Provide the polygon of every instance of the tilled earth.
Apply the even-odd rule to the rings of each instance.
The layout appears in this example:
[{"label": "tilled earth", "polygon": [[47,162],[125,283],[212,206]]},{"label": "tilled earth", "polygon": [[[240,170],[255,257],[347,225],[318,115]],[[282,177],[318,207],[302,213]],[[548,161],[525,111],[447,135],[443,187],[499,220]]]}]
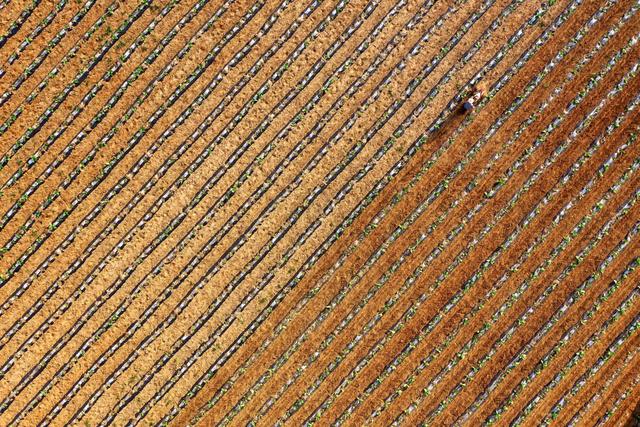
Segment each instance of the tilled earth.
[{"label": "tilled earth", "polygon": [[[640,399],[640,145],[640,1],[410,0],[198,0],[0,0],[0,425],[408,425],[624,425],[636,420]],[[485,96],[467,113],[460,106],[479,87]]]}]

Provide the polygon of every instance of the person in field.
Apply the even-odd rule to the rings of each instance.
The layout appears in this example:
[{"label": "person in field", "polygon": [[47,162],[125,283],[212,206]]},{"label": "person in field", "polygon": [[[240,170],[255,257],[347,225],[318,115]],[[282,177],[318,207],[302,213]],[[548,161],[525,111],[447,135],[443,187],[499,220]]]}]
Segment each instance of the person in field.
[{"label": "person in field", "polygon": [[479,101],[484,97],[485,91],[482,85],[478,84],[473,87],[470,95],[468,99],[464,102],[463,107],[464,111],[467,112],[473,110],[476,106]]}]

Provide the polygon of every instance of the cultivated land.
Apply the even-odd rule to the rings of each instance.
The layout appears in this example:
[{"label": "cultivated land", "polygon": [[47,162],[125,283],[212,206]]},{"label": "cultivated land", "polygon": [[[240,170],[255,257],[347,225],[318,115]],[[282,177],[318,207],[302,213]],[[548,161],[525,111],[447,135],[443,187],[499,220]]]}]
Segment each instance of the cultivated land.
[{"label": "cultivated land", "polygon": [[[640,1],[408,0],[291,1],[99,0],[0,0],[0,425],[540,425],[622,425],[638,416],[640,377],[640,145]],[[480,82],[485,96],[466,114],[460,107]]]}]

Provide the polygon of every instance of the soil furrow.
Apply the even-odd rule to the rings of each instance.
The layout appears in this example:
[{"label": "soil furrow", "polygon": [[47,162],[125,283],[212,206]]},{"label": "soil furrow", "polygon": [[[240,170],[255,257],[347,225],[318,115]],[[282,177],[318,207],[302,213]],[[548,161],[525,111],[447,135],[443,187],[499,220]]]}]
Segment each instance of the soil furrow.
[{"label": "soil furrow", "polygon": [[[579,418],[579,422],[584,423],[592,423],[596,425],[599,419],[605,415],[616,398],[625,391],[625,385],[632,383],[634,378],[638,377],[638,365],[630,363],[618,377],[602,394],[600,400]],[[636,324],[636,329],[628,340],[627,351],[637,347],[640,342],[640,334],[637,327],[639,321],[638,316],[638,306],[636,302],[634,307],[636,311],[630,310],[620,321],[616,322],[615,327],[606,335],[609,340],[615,340],[615,333],[621,333],[626,325],[625,320],[630,320]],[[591,356],[602,356],[607,351],[606,347],[599,343],[603,342],[599,340],[594,346],[586,351]],[[623,424],[611,423],[611,425],[625,425]],[[636,355],[635,360],[639,359]]]},{"label": "soil furrow", "polygon": [[42,19],[47,14],[46,5],[42,5],[42,0],[34,0],[25,7],[9,22],[2,25],[2,32],[0,35],[0,49],[14,50],[20,41],[30,31],[31,23],[35,25],[35,21]]},{"label": "soil furrow", "polygon": [[[383,194],[379,200],[381,201],[380,205],[383,205],[389,201],[393,195],[394,194],[390,191],[383,193]],[[347,232],[347,235],[351,235],[351,239],[357,237],[355,231],[353,231],[354,230],[359,229],[363,229],[359,227],[353,227],[352,232],[352,233]],[[408,182],[411,176],[411,174],[406,174],[408,175],[402,175],[402,179],[404,182]],[[426,155],[422,156],[419,156],[414,159],[423,159],[427,156]],[[316,273],[320,273],[326,269],[327,268],[321,268]],[[227,364],[222,369],[226,370],[228,366],[230,366],[231,365]],[[371,216],[369,216],[370,219],[374,212],[375,213],[372,208]],[[416,165],[418,162],[418,160],[415,160]],[[318,265],[322,265],[322,262],[321,264]],[[364,218],[367,216],[363,217]],[[363,220],[366,221],[368,220]],[[337,247],[339,246],[334,246]],[[198,400],[201,401],[203,400]]]},{"label": "soil furrow", "polygon": [[[60,71],[59,67],[65,60],[65,64],[71,59],[68,55],[80,40],[88,41],[87,32],[98,23],[98,19],[104,15],[110,7],[115,11],[118,5],[102,1],[90,0],[80,7],[76,4],[69,5],[54,19],[54,26],[38,36],[45,38],[48,42],[35,43],[31,36],[27,37],[21,45],[29,41],[28,47],[19,55],[19,48],[7,60],[6,74],[2,77],[10,84],[0,97],[0,117],[7,117],[13,112],[24,111],[24,102],[30,103],[36,95],[32,91],[44,86],[45,82],[56,76]],[[89,51],[94,54],[95,49]],[[92,42],[87,45],[92,46]],[[74,51],[78,51],[77,46]]]},{"label": "soil furrow", "polygon": [[[475,331],[481,329],[480,318],[476,313],[474,306],[478,304],[477,298],[469,292],[461,298],[457,302],[448,320],[444,318],[440,320],[438,328],[445,328],[436,335],[437,328],[429,334],[431,341],[439,343],[444,341],[444,337],[455,333],[450,329],[456,324],[456,335],[461,334],[462,316],[466,319],[468,310],[472,310],[469,314],[474,313],[474,317],[466,321],[470,322],[467,331]],[[489,291],[488,286],[494,287],[503,271],[509,268],[512,261],[518,258],[517,254],[527,249],[529,242],[525,239],[521,239],[516,242],[509,244],[512,255],[505,254],[496,259],[492,258],[493,269],[483,272],[479,282],[474,285],[476,289],[475,293],[484,294]],[[369,414],[374,404],[395,390],[397,383],[404,375],[402,369],[394,369],[387,382],[370,396],[354,414],[357,420],[359,415]],[[581,188],[590,177],[588,173],[589,164],[579,169],[580,175],[573,177],[571,181],[576,188]],[[554,196],[554,204],[559,207],[567,203],[569,197],[575,197],[572,193],[565,191]],[[538,227],[544,228],[545,221],[550,221],[554,217],[546,212],[538,211],[534,204],[538,216],[536,220]],[[606,160],[607,153],[605,150],[600,150],[593,157],[589,157],[589,161],[598,162],[591,166],[596,170],[601,161]],[[633,159],[627,152],[627,160],[616,163],[616,168],[627,168]],[[591,206],[598,191],[592,190],[589,200],[581,203]],[[423,357],[423,352],[416,351],[414,356],[408,357]],[[465,335],[460,335],[454,342],[462,343],[461,338]],[[534,228],[532,224],[528,224],[527,227]]]},{"label": "soil furrow", "polygon": [[[47,86],[42,98],[29,104],[29,108],[19,115],[16,121],[11,120],[4,129],[3,136],[15,142],[1,159],[3,166],[10,160],[12,156],[6,156],[20,151],[26,146],[30,148],[41,144],[41,138],[52,133],[57,125],[77,106],[81,105],[96,77],[104,72],[109,65],[106,60],[112,53],[112,49],[115,44],[115,38],[109,38],[107,42],[101,43],[96,38],[86,41],[87,51],[82,45],[76,54],[63,69],[60,78],[52,79]],[[111,16],[106,12],[107,17],[103,24],[115,26],[114,35],[130,40],[141,30],[145,28],[153,18],[147,4],[134,5],[119,6]],[[15,113],[17,110],[8,105],[9,109]],[[9,191],[7,196],[14,196],[13,192]],[[98,73],[91,73],[99,70],[103,71]]]},{"label": "soil furrow", "polygon": [[356,301],[358,298],[359,297],[355,297]]},{"label": "soil furrow", "polygon": [[[55,250],[55,253],[59,252],[61,250],[68,248],[70,243],[72,242],[79,232],[76,228],[73,232],[68,234],[66,239],[61,242]],[[100,211],[95,209],[105,208],[103,205],[98,205],[91,213],[86,216],[80,224],[86,228],[95,217]],[[23,295],[24,289],[34,282],[34,278],[32,274],[29,278],[27,282],[23,282],[20,289],[18,289],[19,294],[18,296]],[[55,254],[49,256],[48,256],[44,262],[49,265],[52,261],[52,260],[58,258]],[[45,265],[46,264],[41,264],[38,270],[38,276],[42,275]],[[62,273],[59,269],[56,273],[54,269],[53,273],[58,275],[59,278]],[[6,300],[3,306],[4,310],[8,309]],[[152,152],[147,151],[147,156],[151,156]],[[114,206],[116,213],[118,210],[118,206]],[[138,166],[142,167],[140,166],[144,163],[137,162]],[[74,261],[72,260],[64,260],[67,262]],[[234,23],[229,23],[230,27]],[[19,279],[19,276],[15,277]],[[42,280],[45,278],[43,276]],[[14,296],[16,296],[14,291]],[[127,195],[126,193],[123,195]],[[53,249],[51,252],[53,253]]]},{"label": "soil furrow", "polygon": [[[252,410],[249,408],[247,408],[247,413],[252,413]],[[359,300],[361,298],[358,296],[354,296],[355,300]],[[362,280],[364,281],[362,282],[372,281],[366,278]],[[347,305],[345,305],[344,308],[345,311],[348,311]],[[284,398],[283,397],[283,402],[287,402],[288,399]],[[342,305],[347,303],[345,302],[346,303],[341,303],[341,305],[340,309],[343,310]],[[315,340],[311,338],[309,342],[315,342]],[[300,380],[300,384],[305,384],[305,382]],[[332,327],[331,326],[327,326],[327,328],[332,329]],[[283,368],[283,372],[287,372],[287,370]],[[393,251],[390,251],[390,253],[396,252],[397,253],[394,249]],[[289,401],[291,401],[290,398]]]},{"label": "soil furrow", "polygon": [[[537,387],[545,387],[542,401],[537,403],[531,413],[524,418],[525,423],[534,422],[539,425],[545,416],[551,414],[552,406],[555,401],[547,400],[551,397],[550,390],[559,396],[565,395],[568,391],[569,386],[573,384],[572,380],[594,364],[595,360],[582,357],[576,363],[571,360],[578,354],[592,336],[602,331],[602,326],[597,321],[604,323],[634,289],[633,283],[637,283],[638,273],[631,277],[631,283],[625,282],[624,289],[616,294],[616,298],[607,301],[600,310],[608,310],[612,313],[598,311],[601,315],[592,322],[587,324],[562,348],[561,353],[554,357],[554,363],[542,371],[531,386],[536,388],[528,392],[530,397],[526,399],[521,391],[517,400],[503,415],[503,419],[510,421],[518,416],[521,410],[531,402],[531,396],[537,397],[541,391]],[[605,292],[617,273],[613,271],[606,277],[602,277],[593,286],[591,292],[594,293],[592,302],[596,300],[597,295],[595,293],[599,284]],[[624,257],[620,256],[620,260],[617,260],[618,268],[625,268],[624,263],[637,259],[633,253],[626,252]],[[558,374],[558,370],[563,375],[560,383],[553,387],[546,389]],[[580,319],[582,312],[575,312],[570,321],[575,323],[570,326],[578,326],[575,322]],[[585,304],[581,307],[571,308],[575,310],[582,309],[586,312],[589,307]],[[549,348],[553,348],[553,343],[543,342],[539,344],[539,349],[546,343]],[[574,362],[579,365],[567,371],[567,366],[573,366]],[[561,329],[561,333],[566,333],[569,327]],[[637,245],[631,251],[638,249]],[[568,318],[564,321],[569,322]]]},{"label": "soil furrow", "polygon": [[233,23],[234,22],[229,23],[232,25]]},{"label": "soil furrow", "polygon": [[[465,262],[465,266],[468,270],[469,266],[475,265],[475,261],[471,262],[472,261]],[[494,201],[492,206],[496,208],[500,206],[499,202]],[[343,364],[342,364],[340,369],[347,369],[347,365]],[[370,337],[365,337],[364,340],[367,341],[374,338]],[[430,275],[434,276],[438,274],[437,272],[438,270]],[[444,251],[442,255],[443,256],[447,255],[448,252]],[[472,228],[468,229],[470,230],[477,231]],[[435,241],[439,241],[437,237],[436,236]],[[428,270],[423,274],[426,274],[430,271]],[[376,358],[375,360],[374,358],[374,362],[371,362],[372,364],[375,363]],[[381,362],[377,364],[379,367]],[[486,213],[490,216],[492,215],[488,213]],[[399,310],[403,310],[400,313],[405,310],[401,309]],[[338,399],[338,402],[340,402],[340,399]],[[334,376],[332,373],[332,377]],[[517,187],[517,186],[518,185],[514,186]],[[504,221],[507,222],[507,220]],[[472,225],[469,226],[472,227]],[[438,262],[440,261],[435,261]],[[444,289],[444,284],[443,287]],[[387,356],[389,355],[384,355]],[[356,381],[357,383],[357,378]]]},{"label": "soil furrow", "polygon": [[[120,8],[116,2],[106,3],[101,7],[92,8],[94,0],[90,0],[76,16],[81,19],[86,12],[91,15],[92,19],[80,21],[71,43],[63,37],[73,30],[73,24],[66,23],[63,28],[47,45],[35,59],[6,87],[0,100],[0,109],[4,121],[0,129],[0,134],[4,134],[8,129],[25,111],[25,106],[32,103],[40,93],[47,88],[52,80],[61,89],[68,80],[60,81],[55,78],[61,74],[70,78],[72,71],[64,67],[77,55],[81,48],[81,41],[89,41],[94,33],[102,29],[110,16]],[[4,149],[0,162],[1,167],[5,167],[10,158],[20,150],[21,144],[15,141]],[[64,47],[68,43],[72,44],[65,52],[59,52],[60,56],[52,57],[51,52],[58,53],[56,47]],[[13,95],[17,90],[18,96]],[[8,103],[12,97],[12,102]]]},{"label": "soil furrow", "polygon": [[[80,8],[69,4],[68,0],[59,0],[54,7],[50,8],[49,12],[28,35],[22,41],[18,47],[6,59],[6,63],[0,58],[0,63],[3,63],[3,72],[5,72],[22,56],[24,61],[25,59],[29,61],[34,59],[37,55],[39,51],[39,43],[44,44],[44,41],[51,41],[56,33],[61,29]],[[11,52],[7,48],[2,54]],[[6,73],[1,76],[6,78]]]},{"label": "soil furrow", "polygon": [[[133,97],[136,93],[126,93],[126,89],[143,73],[139,70],[145,70],[154,62],[149,55],[144,63],[138,62],[150,46],[142,44],[147,35],[141,33],[137,38],[133,48],[127,50],[127,63],[122,64],[122,59],[117,60],[103,76],[91,92],[93,97],[109,81],[108,87],[115,92],[111,94],[104,92],[104,96],[110,96],[106,104],[99,103],[91,104],[91,108],[80,113],[80,117],[97,109],[96,113],[91,120],[76,121],[73,112],[64,122],[29,158],[26,165],[22,166],[17,174],[12,175],[5,185],[13,185],[21,177],[28,178],[16,191],[23,191],[18,202],[11,207],[10,214],[5,216],[0,223],[3,227],[12,219],[13,224],[9,223],[8,230],[14,229],[14,234],[4,245],[3,250],[18,253],[27,249],[29,244],[34,242],[22,238],[29,229],[31,236],[44,232],[46,224],[38,218],[56,215],[46,208],[56,199],[50,194],[43,200],[45,195],[38,191],[45,182],[58,185],[61,190],[69,186],[80,170],[94,166],[88,158],[93,159],[95,153],[107,144],[102,141],[97,144],[81,144],[85,140],[123,96],[127,99]],[[172,11],[172,6],[162,9],[162,14],[155,18],[154,27],[160,32],[163,28],[172,24],[161,19]],[[111,114],[110,120],[102,125],[105,130],[116,124],[116,120],[122,117]],[[19,211],[32,195],[34,208]],[[56,153],[58,146],[66,143],[65,148]],[[61,139],[63,129],[71,131]],[[157,58],[158,49],[151,53]],[[139,91],[144,91],[148,88],[138,87]],[[177,13],[186,12],[178,7]],[[115,73],[123,68],[124,72],[120,74]],[[40,159],[49,160],[47,165]],[[170,15],[170,19],[181,18]],[[150,31],[152,27],[147,27],[146,31]],[[10,263],[10,257],[4,261]],[[170,49],[176,47],[169,45]],[[142,94],[138,93],[138,99]]]},{"label": "soil furrow", "polygon": [[[25,283],[24,281],[21,286],[12,293],[10,297],[5,298],[5,302],[3,305],[3,311],[6,311],[10,305],[8,301],[13,301],[21,296],[24,292],[29,283],[32,283],[34,279],[32,274]],[[69,243],[66,239],[62,245],[63,246],[57,245],[59,246],[52,251],[56,252],[59,250],[66,249]],[[172,65],[170,64],[177,59],[175,55],[167,59],[170,61],[166,66]],[[112,117],[110,122],[105,123],[105,127],[113,124],[113,120],[117,119],[119,117]],[[39,275],[41,277],[44,269],[42,263],[39,270]],[[169,45],[173,52],[175,52],[179,46],[173,47]],[[156,64],[159,69],[163,64]],[[51,262],[50,255],[47,259],[49,263]],[[58,271],[58,276],[62,275],[64,274]],[[217,14],[208,20],[215,18]],[[82,223],[83,224],[87,223],[84,220]],[[162,68],[166,70],[168,68],[164,67]],[[44,276],[42,278],[41,280],[45,280]],[[217,13],[221,12],[220,8]],[[152,86],[147,86],[147,89],[151,87]],[[86,133],[87,135],[89,130],[88,129]],[[196,34],[200,34],[199,32]],[[145,93],[149,93],[148,91]]]},{"label": "soil furrow", "polygon": [[[502,365],[514,360],[513,355],[515,349],[507,355],[501,354],[501,350],[505,349],[502,347],[497,347],[498,349],[491,359],[493,363],[501,364],[501,368],[498,370],[491,372],[480,371],[473,378],[473,383],[466,385],[462,393],[457,395],[451,403],[453,408],[457,408],[456,407],[454,402],[460,402],[461,405],[465,405],[461,409],[472,403],[472,400],[468,398],[464,401],[465,394],[473,393],[474,396],[482,390],[486,390],[486,384],[477,384],[484,377],[485,382],[491,379],[486,377],[490,376],[494,376],[495,372],[501,373]],[[507,335],[515,347],[519,349],[521,345],[524,345],[531,337],[530,335],[537,331],[535,330],[524,330],[519,334]],[[546,315],[543,309],[527,316],[544,324],[544,319],[539,318]],[[624,237],[625,230],[616,229],[615,237],[619,238]],[[418,417],[423,417],[427,414],[412,414],[407,417],[409,421]],[[605,239],[603,244],[615,245],[618,241],[610,242],[614,237]],[[471,415],[471,422],[474,422],[479,415],[478,410]],[[630,226],[628,217],[625,218],[626,222],[620,227],[628,227]],[[480,411],[487,411],[490,409],[485,408],[486,404],[480,407]],[[484,343],[482,338],[480,342],[488,347],[492,344],[489,343]],[[567,295],[554,295],[554,297],[562,298]],[[493,391],[490,389],[490,396],[494,396]],[[599,247],[606,251],[606,247],[600,246]],[[502,356],[499,360],[495,355]],[[529,329],[533,329],[536,327],[534,326]],[[475,354],[471,357],[476,358]],[[547,306],[543,306],[543,308],[548,308]],[[500,397],[496,397],[496,399],[500,399]],[[457,414],[453,414],[453,416],[457,416]],[[547,299],[546,302],[550,302]],[[484,419],[487,416],[483,416]]]},{"label": "soil furrow", "polygon": [[628,380],[625,377],[625,371],[633,370],[640,358],[640,351],[638,351],[638,337],[629,340],[632,349],[627,357],[621,352],[614,353],[606,362],[603,359],[603,366],[582,367],[583,370],[589,369],[588,372],[592,372],[592,369],[597,369],[594,375],[590,376],[584,383],[579,384],[580,388],[576,394],[572,394],[571,398],[561,410],[555,421],[567,425],[574,425],[583,413],[592,408],[597,399],[601,399],[603,392],[610,390],[619,390],[622,388],[619,384]]},{"label": "soil furrow", "polygon": [[623,425],[637,405],[640,310],[639,266],[640,132],[640,1],[423,0],[277,0],[187,0],[0,0],[0,140],[0,273],[0,394],[0,425],[400,425]]},{"label": "soil furrow", "polygon": [[[604,88],[606,88],[606,85],[603,85],[605,86],[601,86]],[[562,102],[561,105],[563,104]]]}]

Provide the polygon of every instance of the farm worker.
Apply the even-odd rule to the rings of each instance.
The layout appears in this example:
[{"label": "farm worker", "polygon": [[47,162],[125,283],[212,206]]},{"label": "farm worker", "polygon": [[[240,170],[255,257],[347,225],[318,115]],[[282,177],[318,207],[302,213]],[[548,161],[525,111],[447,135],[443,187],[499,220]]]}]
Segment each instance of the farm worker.
[{"label": "farm worker", "polygon": [[484,95],[484,91],[482,86],[476,85],[472,90],[471,95],[463,105],[464,110],[467,111],[474,109],[477,103]]}]

